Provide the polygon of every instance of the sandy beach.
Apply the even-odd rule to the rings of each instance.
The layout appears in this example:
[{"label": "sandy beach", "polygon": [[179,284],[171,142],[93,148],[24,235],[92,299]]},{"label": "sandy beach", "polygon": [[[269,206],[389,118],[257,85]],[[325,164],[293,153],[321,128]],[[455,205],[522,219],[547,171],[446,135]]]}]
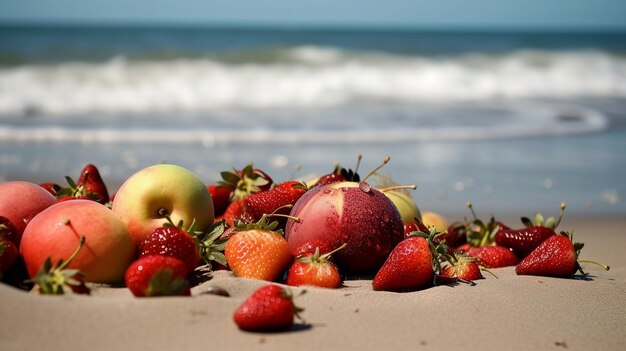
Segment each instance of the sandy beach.
[{"label": "sandy beach", "polygon": [[[609,272],[588,264],[584,266],[590,275],[590,279],[564,279],[516,275],[513,267],[492,270],[500,279],[487,275],[475,285],[440,286],[408,293],[374,292],[368,279],[347,280],[342,288],[335,290],[308,288],[307,293],[297,299],[297,304],[306,309],[302,315],[306,322],[297,324],[291,331],[276,333],[252,333],[240,331],[232,320],[232,314],[239,304],[257,288],[267,283],[263,281],[237,278],[225,271],[213,273],[211,279],[194,287],[191,298],[176,297],[143,299],[134,298],[126,288],[99,287],[90,297],[80,296],[45,297],[32,295],[0,284],[0,350],[48,349],[53,350],[120,350],[139,349],[162,350],[294,350],[373,350],[446,349],[461,348],[465,350],[549,350],[554,349],[583,350],[618,350],[626,344],[626,334],[622,328],[626,323],[626,257],[623,252],[626,242],[626,217],[566,219],[560,228],[575,231],[575,239],[586,243],[580,258],[599,260],[612,266]],[[202,293],[214,286],[226,289],[230,298]]]}]

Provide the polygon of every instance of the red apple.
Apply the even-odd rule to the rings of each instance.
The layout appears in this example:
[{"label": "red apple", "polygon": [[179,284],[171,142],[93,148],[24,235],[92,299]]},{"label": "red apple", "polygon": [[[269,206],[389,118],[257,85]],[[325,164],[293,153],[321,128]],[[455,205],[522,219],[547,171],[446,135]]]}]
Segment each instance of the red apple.
[{"label": "red apple", "polygon": [[28,272],[31,277],[35,276],[47,257],[51,257],[53,265],[60,259],[66,260],[78,246],[80,236],[85,236],[85,244],[68,268],[78,269],[86,274],[86,281],[104,283],[123,282],[125,271],[135,257],[136,248],[125,225],[119,217],[105,206],[91,200],[74,200],[59,203],[48,208],[33,218],[24,232],[20,248],[20,252],[24,259]]},{"label": "red apple", "polygon": [[6,217],[13,225],[16,230],[15,244],[19,247],[20,241],[25,228],[32,218],[45,209],[54,204],[56,200],[53,195],[38,185],[33,183],[22,181],[12,181],[8,182],[0,183],[0,216]]},{"label": "red apple", "polygon": [[159,164],[142,169],[127,179],[117,192],[113,201],[112,210],[119,215],[127,226],[132,237],[136,244],[141,244],[154,229],[161,226],[166,222],[165,218],[166,214],[171,218],[172,222],[177,224],[181,219],[184,223],[184,227],[188,227],[195,220],[197,230],[203,230],[213,224],[214,218],[213,202],[206,185],[192,172],[182,167],[169,164]]},{"label": "red apple", "polygon": [[286,224],[286,236],[291,251],[308,241],[319,240],[327,242],[330,247],[338,247],[345,243],[347,247],[335,254],[335,259],[343,273],[373,273],[382,265],[391,251],[404,237],[402,220],[398,210],[388,197],[365,182],[341,182],[313,188],[302,196],[293,207],[291,215],[297,217],[299,221],[291,219]]}]

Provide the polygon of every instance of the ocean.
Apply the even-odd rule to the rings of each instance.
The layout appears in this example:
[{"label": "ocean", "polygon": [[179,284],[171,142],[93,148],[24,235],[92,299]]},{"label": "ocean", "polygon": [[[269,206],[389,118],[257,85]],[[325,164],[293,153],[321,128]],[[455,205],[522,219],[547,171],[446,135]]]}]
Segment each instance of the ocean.
[{"label": "ocean", "polygon": [[168,162],[190,168],[208,183],[218,181],[220,172],[252,162],[279,181],[295,177],[304,179],[332,171],[336,162],[354,169],[358,153],[364,155],[360,173],[366,173],[389,155],[392,161],[380,172],[402,184],[417,184],[413,197],[422,209],[446,213],[465,213],[465,201],[472,201],[479,214],[531,215],[538,210],[555,216],[562,200],[574,214],[626,216],[626,33],[459,32],[455,31],[318,29],[234,27],[51,26],[0,26],[0,180],[64,181],[64,175],[76,176],[85,163],[95,163],[112,189],[137,170],[153,163]]}]

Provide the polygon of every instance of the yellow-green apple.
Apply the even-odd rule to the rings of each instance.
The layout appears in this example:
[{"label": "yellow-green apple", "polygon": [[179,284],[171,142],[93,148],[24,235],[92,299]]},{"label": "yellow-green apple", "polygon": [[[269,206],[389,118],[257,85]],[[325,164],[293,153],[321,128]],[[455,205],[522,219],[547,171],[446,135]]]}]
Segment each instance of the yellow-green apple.
[{"label": "yellow-green apple", "polygon": [[422,223],[427,227],[434,226],[438,232],[443,232],[447,230],[449,225],[447,221],[444,217],[437,213],[429,211],[424,211],[422,214]]},{"label": "yellow-green apple", "polygon": [[400,213],[402,220],[403,224],[414,222],[415,218],[421,221],[421,214],[419,209],[410,195],[406,191],[398,190],[388,190],[383,192],[394,204],[398,209]]},{"label": "yellow-green apple", "polygon": [[391,251],[403,238],[403,224],[398,210],[388,197],[365,182],[342,182],[315,187],[303,195],[295,204],[290,214],[298,219],[289,219],[286,226],[286,237],[292,252],[302,245],[312,241],[328,243],[328,247],[337,248],[346,242],[347,246],[342,250],[337,252],[334,257],[341,270],[346,273],[373,273],[381,266]]},{"label": "yellow-green apple", "polygon": [[192,172],[180,166],[169,164],[158,164],[143,169],[135,173],[125,181],[115,195],[112,206],[112,210],[119,215],[127,226],[132,237],[136,244],[141,244],[154,229],[164,224],[166,215],[170,217],[173,223],[177,223],[182,220],[188,226],[195,220],[196,230],[204,230],[214,222],[214,212],[212,199],[206,185]]},{"label": "yellow-green apple", "polygon": [[136,255],[136,247],[125,225],[119,217],[107,207],[94,201],[88,200],[73,200],[58,203],[41,212],[31,220],[23,234],[20,250],[29,274],[31,278],[35,276],[47,257],[51,258],[53,265],[60,259],[66,260],[78,246],[80,237],[85,236],[85,244],[68,267],[86,273],[85,281],[104,283],[114,283],[123,281],[125,271]]},{"label": "yellow-green apple", "polygon": [[53,195],[38,185],[33,183],[22,181],[9,181],[0,183],[0,216],[6,217],[14,226],[16,236],[14,239],[15,244],[19,247],[20,240],[27,225],[37,214],[55,203],[56,199]]}]

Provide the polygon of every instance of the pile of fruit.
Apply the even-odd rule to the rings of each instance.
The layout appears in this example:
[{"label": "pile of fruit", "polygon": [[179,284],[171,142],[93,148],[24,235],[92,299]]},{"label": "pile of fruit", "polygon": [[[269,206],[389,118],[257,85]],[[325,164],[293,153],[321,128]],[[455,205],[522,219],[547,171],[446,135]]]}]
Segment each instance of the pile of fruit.
[{"label": "pile of fruit", "polygon": [[[293,286],[308,286],[337,289],[347,277],[371,277],[373,290],[404,292],[424,289],[437,284],[473,283],[495,267],[515,266],[516,274],[567,277],[582,271],[579,256],[582,244],[573,242],[571,234],[556,231],[566,206],[562,204],[559,219],[538,214],[533,219],[521,218],[525,228],[513,229],[492,217],[489,221],[480,220],[468,202],[473,219],[446,224],[443,218],[431,212],[421,213],[407,190],[416,186],[400,186],[377,173],[388,161],[387,157],[381,165],[362,178],[354,171],[337,166],[332,172],[312,180],[290,180],[277,183],[265,172],[251,165],[221,173],[223,181],[208,185],[192,172],[176,165],[160,164],[144,168],[128,178],[112,197],[96,167],[88,164],[75,182],[68,176],[66,188],[54,183],[35,184],[23,181],[0,182],[0,274],[4,283],[43,294],[90,293],[89,283],[124,284],[136,297],[190,295],[190,275],[213,270],[231,270],[233,275]],[[235,322],[244,330],[286,329],[300,310],[293,304],[291,291],[287,287],[271,284],[256,291],[235,313]]]}]

